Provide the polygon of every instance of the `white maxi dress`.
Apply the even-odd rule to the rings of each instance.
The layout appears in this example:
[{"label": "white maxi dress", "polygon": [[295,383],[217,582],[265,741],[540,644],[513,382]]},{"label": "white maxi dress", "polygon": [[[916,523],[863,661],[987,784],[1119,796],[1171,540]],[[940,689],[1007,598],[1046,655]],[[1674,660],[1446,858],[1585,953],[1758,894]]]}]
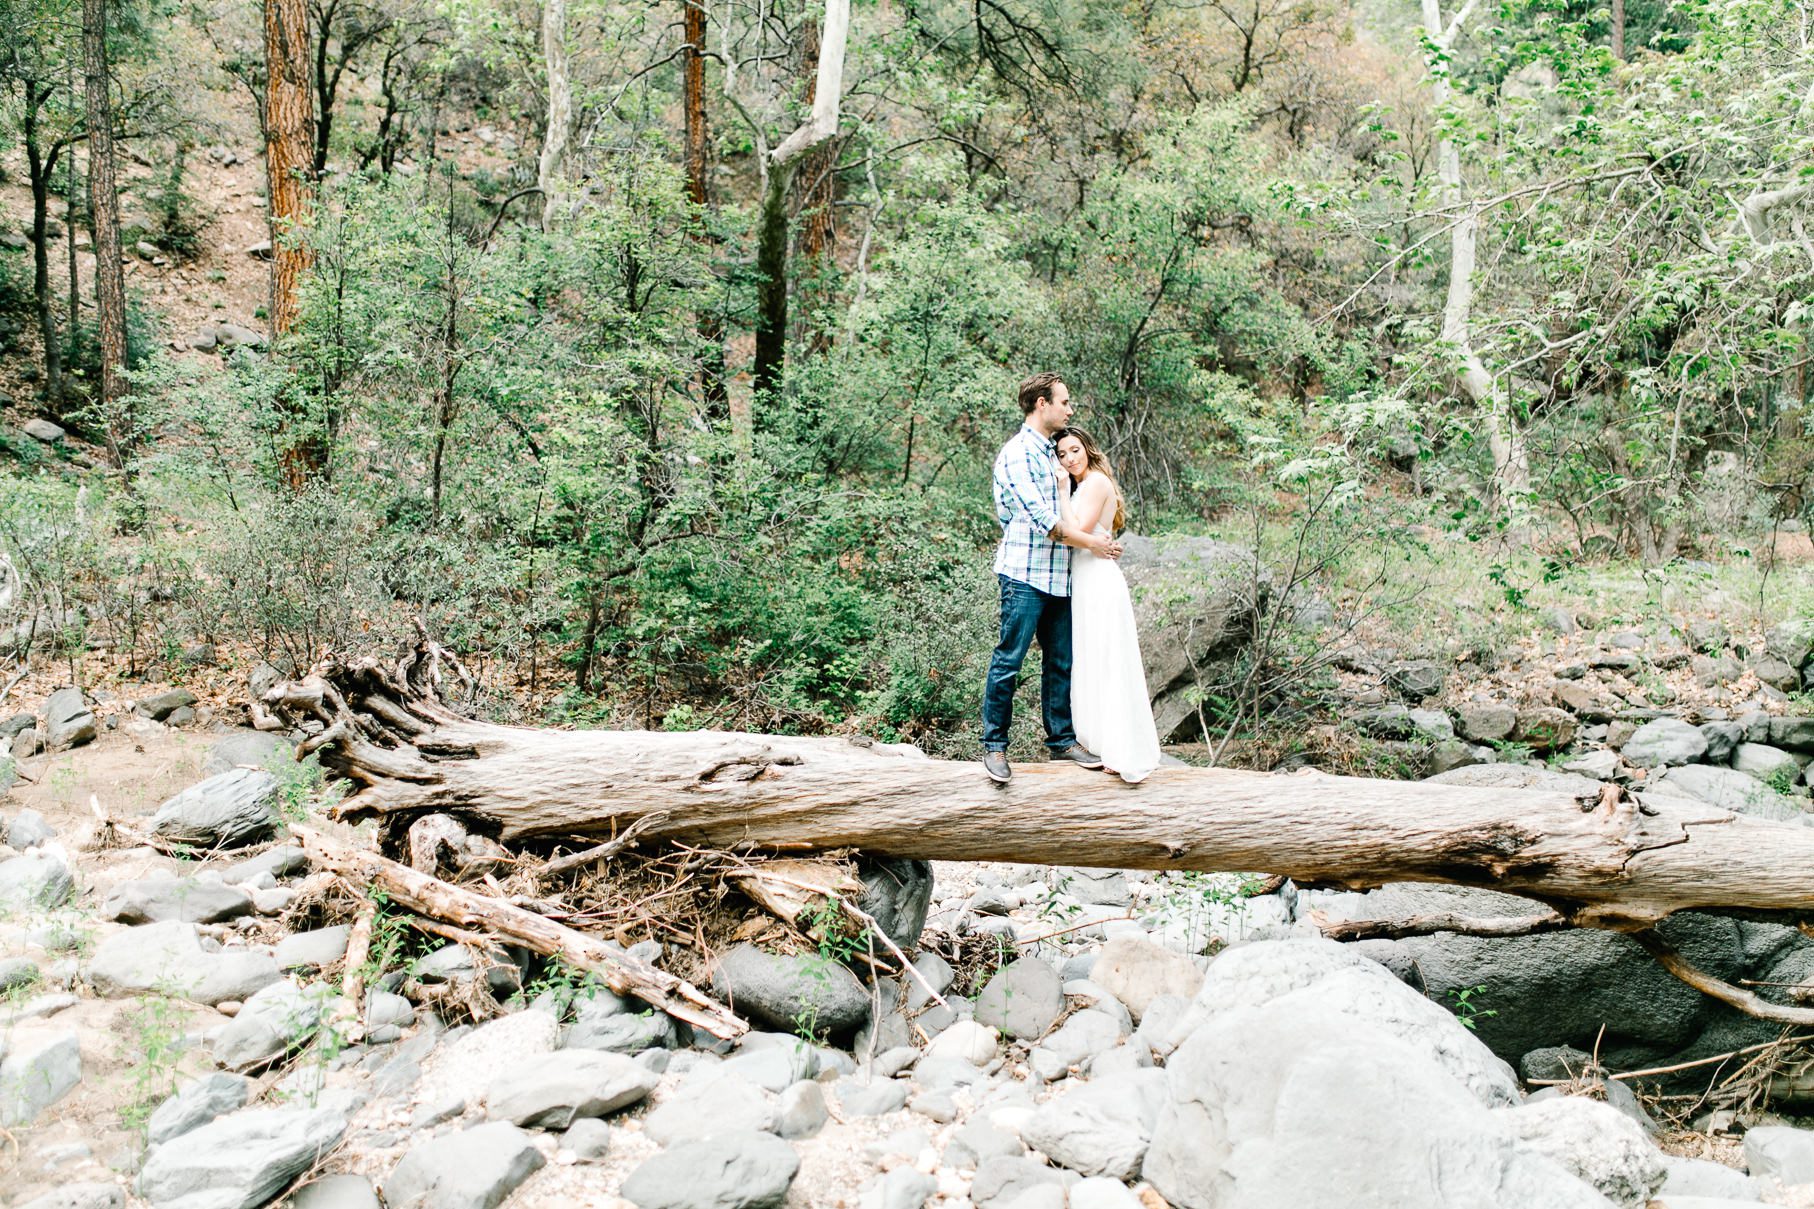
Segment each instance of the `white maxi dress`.
[{"label": "white maxi dress", "polygon": [[[1160,746],[1147,692],[1136,624],[1128,587],[1118,564],[1080,549],[1072,550],[1072,717],[1078,740],[1127,782],[1138,783],[1160,765]],[[1093,531],[1102,537],[1112,536],[1108,524],[1115,510],[1112,498]]]}]

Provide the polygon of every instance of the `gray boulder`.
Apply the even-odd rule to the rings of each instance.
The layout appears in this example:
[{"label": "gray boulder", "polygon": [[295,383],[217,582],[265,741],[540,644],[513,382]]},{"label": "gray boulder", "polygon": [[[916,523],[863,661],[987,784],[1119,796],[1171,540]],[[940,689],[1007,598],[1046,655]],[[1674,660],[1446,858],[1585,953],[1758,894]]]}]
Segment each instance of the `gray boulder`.
[{"label": "gray boulder", "polygon": [[570,1151],[582,1161],[597,1161],[605,1158],[611,1148],[612,1129],[601,1120],[594,1118],[581,1118],[562,1134],[561,1148]]},{"label": "gray boulder", "polygon": [[[57,831],[38,810],[22,809],[6,823],[4,829],[5,841],[12,848],[23,851],[43,845],[55,837]],[[0,792],[4,792],[5,785],[0,783]],[[0,780],[4,779],[4,773],[0,771]]]},{"label": "gray boulder", "polygon": [[81,1057],[78,1037],[75,1031],[29,1032],[19,1029],[1,1049],[5,1056],[0,1062],[0,1126],[13,1127],[28,1125],[80,1083],[82,1075]]},{"label": "gray boulder", "polygon": [[856,905],[876,920],[883,933],[903,950],[910,951],[917,947],[931,901],[934,885],[932,868],[928,862],[901,858],[882,858],[863,856],[858,860],[857,875],[865,888]]},{"label": "gray boulder", "polygon": [[1767,745],[1748,743],[1738,743],[1732,753],[1731,765],[1735,770],[1763,781],[1782,777],[1786,783],[1791,784],[1800,774],[1801,762],[1785,750]]},{"label": "gray boulder", "polygon": [[1662,1154],[1630,1118],[1605,1102],[1579,1096],[1560,1096],[1503,1110],[1499,1117],[1508,1134],[1526,1147],[1553,1160],[1620,1205],[1644,1206],[1667,1178]]},{"label": "gray boulder", "polygon": [[1814,717],[1808,716],[1769,717],[1767,733],[1767,742],[1772,745],[1803,753],[1814,753]]},{"label": "gray boulder", "polygon": [[890,1079],[877,1079],[843,1078],[834,1085],[834,1094],[843,1113],[850,1117],[867,1117],[880,1116],[900,1110],[908,1100],[909,1089],[906,1083]]},{"label": "gray boulder", "polygon": [[848,967],[810,955],[785,956],[769,954],[745,943],[722,955],[712,966],[712,985],[737,1011],[784,1030],[806,1027],[816,1034],[847,1035],[867,1021],[871,1008],[869,995]]},{"label": "gray boulder", "polygon": [[1123,537],[1124,553],[1119,563],[1130,589],[1140,636],[1145,679],[1157,729],[1162,741],[1192,728],[1199,713],[1194,698],[1202,669],[1236,657],[1244,646],[1252,617],[1270,589],[1269,574],[1250,550],[1205,538],[1181,536],[1153,539],[1130,534]]},{"label": "gray boulder", "polygon": [[1137,1177],[1165,1098],[1165,1074],[1157,1070],[1141,1070],[1129,1074],[1101,1077],[1074,1086],[1041,1105],[1020,1131],[1024,1141],[1059,1165],[1087,1176],[1107,1176],[1126,1181]]},{"label": "gray boulder", "polygon": [[1795,668],[1800,668],[1807,664],[1814,655],[1814,620],[1803,617],[1779,623],[1765,632],[1765,650],[1770,656],[1780,659]]},{"label": "gray boulder", "polygon": [[231,864],[221,872],[221,880],[228,885],[238,885],[254,880],[267,873],[279,879],[307,872],[310,866],[307,856],[298,845],[284,844],[272,847],[256,855]]},{"label": "gray boulder", "polygon": [[1707,741],[1707,748],[1702,759],[1711,764],[1720,764],[1729,762],[1738,746],[1746,741],[1747,726],[1742,722],[1722,720],[1703,723],[1698,728]]},{"label": "gray boulder", "polygon": [[[1168,1094],[1141,1172],[1165,1199],[1180,1209],[1274,1209],[1282,1205],[1339,1205],[1351,1209],[1527,1209],[1607,1209],[1607,1200],[1564,1168],[1507,1137],[1483,1103],[1435,1059],[1428,1044],[1413,1045],[1379,1026],[1343,1012],[1340,999],[1301,994],[1219,1012],[1192,1033],[1167,1064]],[[1443,1031],[1466,1032],[1450,1020]]]},{"label": "gray boulder", "polygon": [[0,862],[0,907],[16,910],[41,910],[55,908],[68,900],[74,892],[74,881],[68,866],[60,853],[44,848],[37,848]]},{"label": "gray boulder", "polygon": [[1799,818],[1803,813],[1795,803],[1756,779],[1736,770],[1708,765],[1686,765],[1668,769],[1655,784],[1672,788],[1716,807],[1765,819],[1788,820]]},{"label": "gray boulder", "polygon": [[156,1209],[253,1209],[266,1203],[336,1144],[346,1129],[346,1117],[330,1108],[283,1108],[241,1110],[182,1135],[176,1144],[159,1146],[152,1150],[138,1176],[138,1193]]},{"label": "gray boulder", "polygon": [[783,1090],[780,1096],[775,1130],[782,1138],[793,1139],[810,1137],[818,1133],[829,1118],[829,1111],[821,1084],[803,1079]]},{"label": "gray boulder", "polygon": [[1752,1176],[1775,1181],[1787,1185],[1814,1183],[1814,1132],[1786,1126],[1760,1126],[1747,1131],[1743,1138],[1747,1166]]},{"label": "gray boulder", "polygon": [[521,1183],[545,1164],[530,1135],[509,1123],[492,1122],[418,1143],[405,1155],[381,1186],[388,1209],[494,1209]]},{"label": "gray boulder", "polygon": [[195,925],[178,921],[166,921],[115,932],[99,944],[86,973],[91,986],[102,996],[134,995],[153,991],[174,994],[202,1004],[216,1004],[229,999],[244,1000],[282,976],[274,960],[267,955],[244,950],[204,951]]},{"label": "gray boulder", "polygon": [[779,1116],[775,1097],[746,1081],[714,1071],[702,1071],[692,1075],[648,1113],[644,1119],[644,1133],[658,1144],[671,1145],[717,1133],[767,1131],[775,1128]]},{"label": "gray boulder", "polygon": [[1445,674],[1441,666],[1432,660],[1415,660],[1397,663],[1387,670],[1385,677],[1386,685],[1393,691],[1410,700],[1417,701],[1440,693],[1445,679]]},{"label": "gray boulder", "polygon": [[287,752],[289,745],[275,734],[253,730],[243,730],[230,733],[213,744],[201,770],[205,776],[212,777],[241,766],[262,768],[280,751]]},{"label": "gray boulder", "polygon": [[[1074,1172],[1052,1168],[1031,1157],[1014,1154],[983,1158],[978,1164],[971,1190],[972,1202],[983,1209],[1003,1209],[1017,1205],[1025,1209],[1039,1204],[1052,1209],[1063,1209],[1067,1188],[1076,1184],[1080,1178]],[[1022,1198],[1039,1197],[1030,1201]]]},{"label": "gray boulder", "polygon": [[151,832],[171,842],[205,848],[241,846],[271,836],[280,824],[275,812],[276,782],[272,774],[261,769],[236,768],[206,779],[165,802],[151,819]]},{"label": "gray boulder", "polygon": [[1689,1197],[1755,1201],[1751,1182],[1745,1173],[1716,1162],[1664,1155],[1666,1178],[1658,1195],[1666,1198]]},{"label": "gray boulder", "polygon": [[1170,995],[1188,999],[1196,994],[1203,980],[1203,973],[1189,957],[1141,938],[1126,937],[1113,940],[1104,945],[1091,974],[1091,980],[1104,988],[1126,1007],[1136,1024],[1141,1021],[1150,1003],[1157,997]]},{"label": "gray boulder", "polygon": [[191,1081],[160,1104],[147,1123],[147,1142],[156,1146],[196,1129],[225,1114],[236,1111],[245,1105],[251,1082],[244,1076],[222,1072],[215,1072]]},{"label": "gray boulder", "polygon": [[289,1199],[287,1209],[381,1209],[380,1202],[370,1181],[364,1175],[350,1174],[322,1176],[302,1186]]},{"label": "gray boulder", "polygon": [[316,969],[340,960],[345,956],[350,934],[350,925],[335,925],[325,928],[290,934],[278,942],[274,950],[274,957],[279,967],[286,970],[299,969]]},{"label": "gray boulder", "polygon": [[0,995],[34,984],[42,977],[41,972],[32,960],[22,957],[0,959]]},{"label": "gray boulder", "polygon": [[178,709],[195,705],[198,699],[193,692],[179,688],[141,700],[135,708],[136,712],[155,721],[162,721]]},{"label": "gray boulder", "polygon": [[726,1133],[675,1146],[646,1161],[628,1176],[621,1187],[622,1195],[642,1209],[779,1209],[800,1164],[791,1145],[770,1134],[747,1131]]},{"label": "gray boulder", "polygon": [[307,1042],[321,1018],[329,995],[324,986],[304,988],[287,979],[264,987],[247,999],[239,1011],[217,1034],[211,1049],[216,1062],[230,1070],[248,1070],[262,1066]]},{"label": "gray boulder", "polygon": [[52,693],[45,706],[45,743],[53,750],[79,746],[93,741],[98,733],[97,723],[78,688],[63,688]]},{"label": "gray boulder", "polygon": [[79,1182],[65,1185],[18,1205],[16,1209],[124,1209],[125,1191],[115,1183]]},{"label": "gray boulder", "polygon": [[1503,703],[1470,701],[1459,706],[1457,710],[1456,730],[1461,737],[1478,743],[1499,741],[1509,738],[1517,724],[1517,710]]},{"label": "gray boulder", "polygon": [[1074,1069],[1087,1070],[1097,1057],[1115,1049],[1120,1041],[1120,1025],[1116,1018],[1103,1011],[1091,1009],[1075,1013],[1029,1052],[1028,1063],[1038,1077],[1049,1083],[1064,1077]]},{"label": "gray boulder", "polygon": [[1626,741],[1621,750],[1622,757],[1634,767],[1649,768],[1690,764],[1700,759],[1707,751],[1707,739],[1698,728],[1676,718],[1662,717],[1646,722]]},{"label": "gray boulder", "polygon": [[998,969],[977,997],[974,1018],[979,1023],[997,1028],[1011,1037],[1026,1040],[1037,1040],[1051,1027],[1064,1007],[1062,983],[1056,970],[1046,961],[1035,958],[1022,958]]},{"label": "gray boulder", "polygon": [[633,1055],[652,1048],[673,1048],[680,1042],[672,1019],[663,1012],[632,1004],[608,992],[601,992],[578,1001],[574,1021],[567,1030],[562,1042],[563,1048],[596,1050]]},{"label": "gray boulder", "polygon": [[[1474,1036],[1501,1056],[1514,1059],[1534,1049],[1563,1043],[1592,1051],[1598,1041],[1602,1061],[1614,1067],[1662,1064],[1680,1053],[1723,1014],[1709,1000],[1669,975],[1636,943],[1619,934],[1591,929],[1493,939],[1444,934],[1398,940],[1431,999],[1453,1006],[1464,992],[1476,1008]],[[1765,934],[1726,919],[1683,912],[1662,923],[1659,931],[1698,966],[1726,979],[1745,977],[1766,954],[1753,947]],[[1417,885],[1396,885],[1365,895],[1353,913],[1363,918],[1398,918],[1406,914],[1452,913],[1488,919],[1529,915],[1529,901],[1491,891]]]},{"label": "gray boulder", "polygon": [[937,1189],[937,1180],[932,1176],[908,1167],[897,1167],[868,1184],[858,1196],[858,1209],[921,1209]]},{"label": "gray boulder", "polygon": [[117,885],[104,900],[101,910],[102,918],[133,925],[173,920],[194,923],[213,923],[249,914],[253,907],[247,893],[216,881],[158,876]]},{"label": "gray boulder", "polygon": [[659,1076],[631,1058],[621,1054],[587,1050],[568,1050],[545,1055],[511,1069],[492,1084],[486,1095],[487,1117],[530,1128],[567,1129],[577,1118],[602,1117],[643,1100],[659,1081]]}]

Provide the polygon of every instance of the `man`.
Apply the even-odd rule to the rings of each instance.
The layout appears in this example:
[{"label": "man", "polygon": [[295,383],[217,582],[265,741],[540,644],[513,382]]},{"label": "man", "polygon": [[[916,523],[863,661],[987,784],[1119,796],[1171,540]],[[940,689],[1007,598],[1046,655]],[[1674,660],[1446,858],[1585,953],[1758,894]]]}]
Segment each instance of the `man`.
[{"label": "man", "polygon": [[1000,587],[1000,640],[993,653],[985,685],[982,719],[985,772],[994,782],[1007,783],[1013,775],[1007,756],[1013,700],[1022,664],[1036,636],[1042,651],[1042,710],[1047,746],[1053,757],[1095,770],[1103,762],[1077,742],[1071,718],[1070,689],[1072,646],[1070,607],[1070,546],[1087,549],[1099,557],[1115,559],[1122,553],[1118,542],[1063,525],[1059,508],[1055,438],[1072,416],[1068,387],[1055,373],[1043,372],[1025,379],[1018,393],[1025,424],[1003,447],[994,463],[993,488],[998,518],[1004,529],[994,564]]}]

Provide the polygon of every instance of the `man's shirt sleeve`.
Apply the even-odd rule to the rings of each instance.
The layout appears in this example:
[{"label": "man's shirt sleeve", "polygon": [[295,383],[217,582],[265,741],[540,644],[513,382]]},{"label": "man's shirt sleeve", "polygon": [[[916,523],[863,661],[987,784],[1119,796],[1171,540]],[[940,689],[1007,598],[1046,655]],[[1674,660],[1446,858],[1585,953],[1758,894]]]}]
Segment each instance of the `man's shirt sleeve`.
[{"label": "man's shirt sleeve", "polygon": [[1003,479],[1008,489],[1011,503],[1014,508],[1028,516],[1036,532],[1048,535],[1059,524],[1059,515],[1045,484],[1040,483],[1041,476],[1050,481],[1050,467],[1032,443],[1023,441],[1019,450],[1005,460]]}]

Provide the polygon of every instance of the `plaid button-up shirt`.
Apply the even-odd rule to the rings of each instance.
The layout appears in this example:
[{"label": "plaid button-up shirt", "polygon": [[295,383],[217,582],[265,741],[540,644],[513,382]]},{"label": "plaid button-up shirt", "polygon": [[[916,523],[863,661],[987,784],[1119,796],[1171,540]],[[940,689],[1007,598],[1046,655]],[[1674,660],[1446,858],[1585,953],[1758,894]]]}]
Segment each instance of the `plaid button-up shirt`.
[{"label": "plaid button-up shirt", "polygon": [[1071,586],[1071,558],[1069,548],[1048,536],[1059,522],[1056,443],[1026,424],[1000,450],[993,466],[993,489],[999,523],[1005,528],[994,560],[994,570],[1050,595],[1069,596]]}]

